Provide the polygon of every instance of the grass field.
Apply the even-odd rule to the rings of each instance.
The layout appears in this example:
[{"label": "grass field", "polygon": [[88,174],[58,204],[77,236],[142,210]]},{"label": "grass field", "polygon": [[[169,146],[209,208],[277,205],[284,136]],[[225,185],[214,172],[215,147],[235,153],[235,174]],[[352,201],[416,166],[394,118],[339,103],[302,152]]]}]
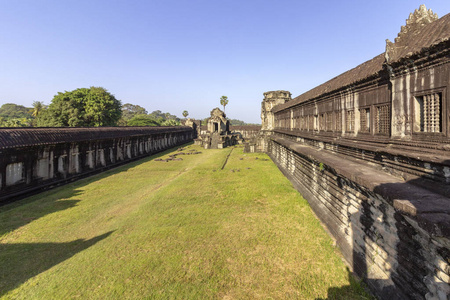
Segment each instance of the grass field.
[{"label": "grass field", "polygon": [[[190,145],[182,152],[188,152],[194,149],[203,153],[194,155],[180,155],[181,161],[155,161],[155,156],[7,205],[0,207],[0,297],[19,299],[115,299],[119,298],[180,299],[370,299],[362,288],[351,278],[336,249],[305,201],[293,188],[290,183],[265,154],[244,154],[241,148],[206,150]],[[165,158],[178,151],[161,153],[158,158]],[[225,168],[221,169],[229,154]]]}]

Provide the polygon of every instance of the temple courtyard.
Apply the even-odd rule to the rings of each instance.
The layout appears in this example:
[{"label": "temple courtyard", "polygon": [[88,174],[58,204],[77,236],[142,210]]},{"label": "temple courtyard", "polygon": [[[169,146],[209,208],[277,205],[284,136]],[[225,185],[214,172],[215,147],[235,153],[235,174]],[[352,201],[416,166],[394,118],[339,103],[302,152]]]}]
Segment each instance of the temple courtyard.
[{"label": "temple courtyard", "polygon": [[123,298],[173,299],[371,299],[358,282],[352,278],[336,247],[306,202],[264,153],[243,153],[242,147],[208,150],[191,144],[180,149],[176,148],[34,196],[0,207],[0,297],[8,299],[62,299],[81,298],[100,299]]}]

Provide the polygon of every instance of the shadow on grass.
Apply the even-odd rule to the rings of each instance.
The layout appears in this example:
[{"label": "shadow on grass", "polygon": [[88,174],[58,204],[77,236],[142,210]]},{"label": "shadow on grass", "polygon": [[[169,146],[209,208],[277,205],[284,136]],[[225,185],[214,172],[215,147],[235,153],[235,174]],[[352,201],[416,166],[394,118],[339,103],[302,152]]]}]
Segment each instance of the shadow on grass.
[{"label": "shadow on grass", "polygon": [[24,226],[33,221],[52,213],[65,210],[74,207],[82,200],[70,199],[81,194],[80,187],[122,172],[125,172],[143,163],[146,163],[155,159],[166,155],[174,151],[178,148],[187,147],[194,143],[189,143],[184,145],[175,147],[128,163],[105,171],[80,180],[76,182],[69,183],[35,195],[19,200],[13,202],[0,204],[0,236]]},{"label": "shadow on grass", "polygon": [[354,276],[347,267],[346,269],[348,278],[350,285],[339,287],[332,287],[328,289],[327,298],[316,298],[316,300],[335,300],[366,299],[374,299],[367,292],[363,286],[363,282],[357,282]]},{"label": "shadow on grass", "polygon": [[[0,207],[0,236],[13,231],[46,215],[74,207],[80,200],[61,200],[55,197],[48,197],[40,200],[39,197],[34,196],[33,199],[23,199],[28,203],[33,203],[28,205],[22,209],[21,208],[15,209],[18,203],[14,203],[15,205]],[[69,198],[77,195],[81,192],[73,189],[70,193],[64,194],[64,198]]]},{"label": "shadow on grass", "polygon": [[76,254],[94,245],[100,241],[108,237],[113,231],[111,231],[88,240],[79,239],[65,243],[29,243],[7,244],[0,244],[0,297],[9,291],[16,288],[31,278],[70,258]]}]

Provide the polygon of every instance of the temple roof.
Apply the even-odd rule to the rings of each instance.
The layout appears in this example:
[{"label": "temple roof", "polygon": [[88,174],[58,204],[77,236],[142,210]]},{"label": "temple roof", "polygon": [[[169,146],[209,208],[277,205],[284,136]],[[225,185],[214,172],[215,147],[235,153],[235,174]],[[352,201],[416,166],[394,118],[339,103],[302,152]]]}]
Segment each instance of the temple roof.
[{"label": "temple roof", "polygon": [[370,60],[365,62],[350,70],[298,96],[291,101],[274,107],[273,111],[276,112],[296,105],[311,99],[317,98],[325,94],[330,93],[345,88],[369,78],[373,77],[383,70],[383,65],[386,63],[390,64],[419,53],[432,47],[450,40],[450,13],[439,19],[431,10],[427,10],[422,4],[420,8],[410,15],[394,42],[386,41],[386,52],[382,53]]},{"label": "temple roof", "polygon": [[380,54],[371,60],[368,61],[320,85],[284,104],[276,106],[273,110],[275,112],[295,105],[320,96],[327,93],[331,92],[343,87],[348,86],[355,82],[360,81],[373,75],[376,74],[382,70],[384,61],[384,54]]},{"label": "temple roof", "polygon": [[151,134],[175,132],[193,130],[189,127],[179,127],[106,127],[84,128],[0,128],[0,149],[15,148],[20,147],[62,143],[80,142],[85,141],[119,138],[123,138],[135,136],[143,136]]},{"label": "temple roof", "polygon": [[386,42],[386,57],[388,63],[394,63],[404,58],[409,57],[431,47],[446,41],[450,40],[450,13],[438,19],[436,14],[434,14],[431,10],[426,10],[425,5],[421,5],[419,9],[412,13],[406,21],[406,25],[401,27],[401,30],[393,43],[388,40]]}]

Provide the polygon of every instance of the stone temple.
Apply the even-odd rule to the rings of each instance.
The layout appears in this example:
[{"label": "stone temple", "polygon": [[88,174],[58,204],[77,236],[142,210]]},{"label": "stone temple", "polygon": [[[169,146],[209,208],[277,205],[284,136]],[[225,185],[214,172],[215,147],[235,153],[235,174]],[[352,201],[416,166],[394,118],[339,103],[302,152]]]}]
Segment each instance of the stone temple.
[{"label": "stone temple", "polygon": [[210,114],[210,118],[208,118],[206,122],[207,126],[207,131],[201,131],[197,139],[195,139],[195,144],[203,146],[206,149],[221,149],[230,146],[234,145],[242,141],[242,140],[238,134],[230,132],[230,123],[227,119],[225,113],[218,108],[214,108]]},{"label": "stone temple", "polygon": [[394,42],[387,40],[384,52],[346,72],[294,98],[285,90],[265,92],[261,111],[262,127],[230,126],[224,113],[218,107],[212,111],[205,128],[197,121],[190,121],[191,126],[156,128],[131,127],[127,128],[13,128],[0,129],[0,201],[6,201],[79,178],[192,141],[206,148],[222,148],[238,143],[244,137],[246,150],[266,152],[302,195],[335,240],[351,270],[362,278],[379,299],[429,299],[450,300],[450,13],[440,18],[422,5],[409,16]]}]

